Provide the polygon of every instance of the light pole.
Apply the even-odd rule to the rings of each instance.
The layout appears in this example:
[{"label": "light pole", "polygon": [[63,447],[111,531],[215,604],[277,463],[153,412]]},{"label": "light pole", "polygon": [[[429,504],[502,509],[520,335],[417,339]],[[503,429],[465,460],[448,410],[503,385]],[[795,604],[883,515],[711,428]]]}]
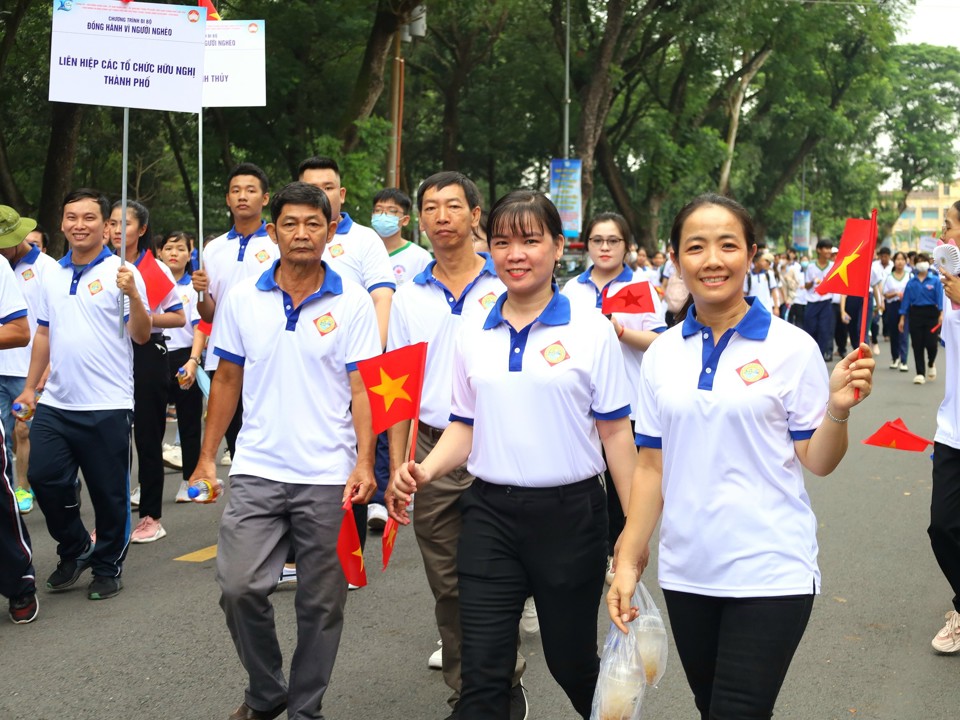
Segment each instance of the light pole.
[{"label": "light pole", "polygon": [[565,78],[564,101],[563,130],[563,159],[568,159],[570,146],[569,135],[570,89],[570,0],[566,0],[566,32],[565,61]]}]

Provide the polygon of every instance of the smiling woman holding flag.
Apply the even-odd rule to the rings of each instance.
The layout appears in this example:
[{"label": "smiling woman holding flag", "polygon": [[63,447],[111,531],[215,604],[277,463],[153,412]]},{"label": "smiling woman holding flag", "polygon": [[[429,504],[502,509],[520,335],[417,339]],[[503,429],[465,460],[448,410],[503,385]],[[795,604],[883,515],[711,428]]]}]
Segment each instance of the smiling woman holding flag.
[{"label": "smiling woman holding flag", "polygon": [[828,381],[819,348],[805,332],[774,316],[756,299],[743,297],[743,282],[757,248],[752,221],[745,208],[725,197],[704,194],[682,208],[671,230],[672,258],[694,302],[684,320],[659,337],[643,359],[637,403],[636,442],[640,448],[614,578],[607,600],[610,616],[621,630],[638,616],[630,601],[647,561],[649,542],[661,518],[658,579],[664,593],[677,649],[702,718],[769,718],[788,668],[806,626],[821,579],[817,563],[816,521],[803,481],[803,468],[823,477],[834,470],[846,452],[849,411],[870,392],[874,364],[867,344],[839,361]]},{"label": "smiling woman holding flag", "polygon": [[588,718],[599,670],[596,616],[602,590],[607,539],[606,501],[600,477],[604,469],[602,444],[620,496],[625,504],[635,452],[631,444],[629,387],[614,326],[593,309],[572,304],[553,282],[553,270],[563,251],[563,230],[558,210],[543,194],[517,190],[498,200],[489,214],[489,249],[497,274],[506,287],[482,323],[463,325],[454,351],[452,421],[423,463],[405,463],[392,480],[397,498],[405,504],[413,493],[464,462],[476,479],[461,499],[463,525],[457,550],[462,634],[462,686],[458,717],[462,720],[509,718],[510,685],[515,665],[519,621],[526,597],[532,593],[537,607],[544,650],[550,670],[581,717]]},{"label": "smiling woman holding flag", "polygon": [[[134,422],[133,433],[137,453],[139,487],[131,493],[131,505],[139,508],[139,520],[130,537],[131,543],[149,543],[165,537],[166,531],[161,524],[164,471],[162,456],[162,446],[166,423],[167,387],[169,372],[163,329],[183,327],[186,321],[181,299],[175,289],[176,285],[170,270],[156,261],[150,246],[149,212],[145,206],[135,201],[128,201],[126,212],[126,261],[137,267],[145,283],[152,327],[149,341],[144,344],[133,344],[134,390]],[[116,252],[120,252],[123,208],[120,202],[114,204],[108,224],[110,239]]]}]

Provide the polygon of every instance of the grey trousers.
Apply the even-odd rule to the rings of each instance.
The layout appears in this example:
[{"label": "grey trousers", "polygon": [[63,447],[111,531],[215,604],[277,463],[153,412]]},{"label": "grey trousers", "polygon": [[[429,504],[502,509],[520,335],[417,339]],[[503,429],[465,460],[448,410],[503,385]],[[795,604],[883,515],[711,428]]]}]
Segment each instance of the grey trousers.
[{"label": "grey trousers", "polygon": [[[459,500],[475,479],[463,465],[448,474],[437,478],[416,493],[413,517],[413,526],[421,553],[428,582],[435,599],[435,616],[442,644],[442,672],[445,683],[454,691],[448,699],[449,706],[454,707],[459,700],[461,685],[461,646],[462,640],[458,583],[457,551],[462,524]],[[434,447],[440,436],[440,431],[420,423],[417,440],[416,461],[421,462]],[[524,657],[518,652],[512,687],[519,683],[526,666]]]},{"label": "grey trousers", "polygon": [[[322,719],[321,705],[334,665],[341,636],[347,584],[337,556],[336,545],[343,514],[340,504],[344,486],[320,486],[291,484],[245,475],[231,476],[229,499],[221,519],[217,560],[217,580],[221,589],[221,606],[240,659],[250,679],[244,698],[250,708],[267,711],[286,701],[290,720]],[[275,589],[290,544],[296,550],[298,579],[295,601],[298,642],[291,661],[289,686],[283,676],[281,651],[276,636],[273,607],[268,597]]]}]

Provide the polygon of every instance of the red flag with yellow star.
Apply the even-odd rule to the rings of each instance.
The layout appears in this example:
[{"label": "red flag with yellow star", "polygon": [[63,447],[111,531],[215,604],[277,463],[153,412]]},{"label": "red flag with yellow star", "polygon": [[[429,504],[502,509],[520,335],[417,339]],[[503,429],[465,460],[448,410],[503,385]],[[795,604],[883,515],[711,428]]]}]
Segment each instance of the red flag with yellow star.
[{"label": "red flag with yellow star", "polygon": [[399,526],[397,522],[392,517],[387,520],[383,531],[382,542],[382,556],[383,570],[386,569],[393,551]]},{"label": "red flag with yellow star", "polygon": [[357,368],[360,374],[370,401],[373,429],[376,435],[402,420],[413,420],[418,419],[428,344],[423,342],[397,349],[358,363]]},{"label": "red flag with yellow star", "polygon": [[601,311],[604,315],[616,312],[628,314],[634,314],[654,312],[655,308],[650,290],[651,286],[649,282],[643,281],[625,286],[612,295],[607,295],[607,288],[604,288],[602,295],[602,306]]},{"label": "red flag with yellow star", "polygon": [[205,8],[207,12],[207,21],[219,21],[221,18],[211,0],[198,0],[198,7]]},{"label": "red flag with yellow star", "polygon": [[847,220],[841,239],[837,257],[830,271],[817,287],[816,292],[822,295],[834,293],[850,296],[866,297],[870,289],[870,278],[877,236],[876,221],[876,209],[870,219],[851,218]]},{"label": "red flag with yellow star", "polygon": [[352,510],[352,504],[348,498],[344,506],[344,513],[337,543],[337,554],[348,583],[361,588],[367,584],[367,580],[360,541],[355,519]]},{"label": "red flag with yellow star", "polygon": [[934,442],[922,437],[908,430],[902,419],[898,418],[896,420],[887,422],[872,435],[864,440],[863,444],[881,447],[917,452],[922,452]]}]

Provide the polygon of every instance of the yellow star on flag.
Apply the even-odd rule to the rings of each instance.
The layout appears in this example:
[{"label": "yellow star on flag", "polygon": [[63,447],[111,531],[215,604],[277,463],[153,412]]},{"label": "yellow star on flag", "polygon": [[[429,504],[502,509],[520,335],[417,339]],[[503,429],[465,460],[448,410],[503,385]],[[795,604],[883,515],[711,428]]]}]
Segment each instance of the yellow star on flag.
[{"label": "yellow star on flag", "polygon": [[845,285],[849,286],[847,270],[849,265],[854,261],[860,257],[858,252],[863,245],[863,240],[854,251],[844,258],[838,267],[828,276],[828,280],[838,275],[839,275],[842,281]]},{"label": "yellow star on flag", "polygon": [[369,388],[370,392],[383,396],[386,410],[389,411],[394,401],[400,399],[410,401],[410,397],[403,387],[410,374],[401,376],[395,379],[390,377],[383,368],[380,368],[380,384]]},{"label": "yellow star on flag", "polygon": [[358,548],[350,554],[359,557],[360,561],[360,571],[363,572],[364,570],[364,563],[362,551],[362,548],[358,547]]},{"label": "yellow star on flag", "polygon": [[398,526],[394,525],[387,536],[386,541],[387,545],[392,548],[394,544],[397,533],[397,527]]}]

